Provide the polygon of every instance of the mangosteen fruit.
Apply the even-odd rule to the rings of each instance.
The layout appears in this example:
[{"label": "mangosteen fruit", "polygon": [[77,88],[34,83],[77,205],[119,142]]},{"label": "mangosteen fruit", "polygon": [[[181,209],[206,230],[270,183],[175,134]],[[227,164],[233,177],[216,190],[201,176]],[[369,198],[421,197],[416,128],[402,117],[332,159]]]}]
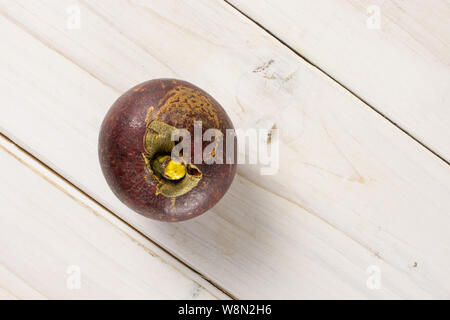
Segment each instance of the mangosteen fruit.
[{"label": "mangosteen fruit", "polygon": [[237,143],[232,122],[224,110],[216,100],[203,90],[188,82],[174,79],[155,79],[140,84],[126,92],[116,100],[105,117],[100,130],[98,151],[102,170],[108,184],[114,193],[122,202],[135,211],[147,217],[163,221],[180,221],[196,217],[214,206],[223,196],[231,185],[236,172],[236,157]]}]

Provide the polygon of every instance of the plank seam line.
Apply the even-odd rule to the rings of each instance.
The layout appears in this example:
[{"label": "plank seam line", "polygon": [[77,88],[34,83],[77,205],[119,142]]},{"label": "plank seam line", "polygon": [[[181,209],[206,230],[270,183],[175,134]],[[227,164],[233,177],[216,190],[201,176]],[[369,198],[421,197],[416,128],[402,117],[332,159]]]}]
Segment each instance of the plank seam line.
[{"label": "plank seam line", "polygon": [[[110,210],[98,201],[77,186],[40,160],[7,136],[2,132],[0,132],[0,136],[12,144],[50,172],[58,177],[70,186],[92,201],[121,222],[147,240],[168,255],[184,266],[189,270],[207,282],[233,300],[237,300],[239,299],[219,285],[214,281],[210,279],[180,259],[149,237],[137,229],[125,220]],[[213,293],[199,283],[194,280],[196,279],[190,279],[193,281],[217,298]],[[171,265],[171,266],[180,273],[185,274],[175,266]],[[10,154],[16,158],[17,157],[5,149]],[[88,207],[92,210],[95,209]],[[158,256],[155,252],[154,254]]]},{"label": "plank seam line", "polygon": [[339,81],[316,64],[306,57],[298,52],[292,47],[269,30],[260,23],[242,11],[234,5],[227,0],[222,0],[227,4],[243,16],[252,22],[280,43],[287,48],[293,53],[302,59],[307,63],[321,72],[340,86],[375,112],[390,123],[412,139],[417,143],[448,165],[450,165],[450,162],[440,155],[435,151],[426,145],[406,130],[401,127],[394,121],[390,119],[378,109],[370,104],[363,98],[354,92],[348,87]]}]

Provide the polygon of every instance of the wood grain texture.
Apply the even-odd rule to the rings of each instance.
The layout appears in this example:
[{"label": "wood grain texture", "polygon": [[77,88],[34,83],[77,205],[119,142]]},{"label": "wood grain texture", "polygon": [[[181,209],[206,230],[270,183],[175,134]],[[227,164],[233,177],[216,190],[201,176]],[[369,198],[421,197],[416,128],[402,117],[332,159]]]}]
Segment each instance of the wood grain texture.
[{"label": "wood grain texture", "polygon": [[[422,298],[450,296],[450,240],[446,227],[450,222],[450,170],[447,165],[331,80],[268,35],[225,3],[206,1],[130,1],[80,1],[82,24],[79,30],[67,30],[65,10],[69,1],[9,2],[0,5],[0,29],[6,36],[0,44],[1,60],[0,88],[2,96],[0,130],[73,183],[175,255],[238,298]],[[108,108],[121,93],[139,82],[158,77],[178,77],[196,84],[214,96],[228,112],[237,128],[280,127],[280,171],[274,176],[261,176],[258,166],[241,166],[228,194],[209,213],[186,223],[166,224],[146,219],[132,212],[115,198],[102,177],[97,158],[97,136],[102,119]],[[373,265],[381,269],[382,287],[378,290],[369,290],[367,268]]]},{"label": "wood grain texture", "polygon": [[[270,31],[294,50],[326,72],[425,145],[448,161],[450,160],[450,144],[448,139],[450,123],[450,37],[450,3],[445,0],[431,0],[426,6],[422,0],[351,0],[339,1],[329,0],[309,1],[287,0],[229,0],[228,2]],[[379,16],[379,29],[376,24]]]},{"label": "wood grain texture", "polygon": [[[0,213],[0,299],[148,299],[206,299],[227,298],[223,293],[165,253],[137,232],[113,216],[104,209],[48,170],[15,146],[0,136],[0,164],[2,168],[2,182],[0,186],[0,199],[2,206]],[[74,279],[79,273],[80,285],[79,289]]]}]

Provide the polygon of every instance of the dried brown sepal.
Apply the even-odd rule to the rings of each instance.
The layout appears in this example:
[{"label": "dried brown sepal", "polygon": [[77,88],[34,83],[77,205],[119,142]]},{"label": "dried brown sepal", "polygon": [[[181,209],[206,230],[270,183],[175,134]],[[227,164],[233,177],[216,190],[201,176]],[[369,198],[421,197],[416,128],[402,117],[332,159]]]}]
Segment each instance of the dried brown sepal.
[{"label": "dried brown sepal", "polygon": [[156,183],[156,189],[155,194],[160,194],[166,197],[175,198],[183,195],[192,190],[198,184],[202,177],[202,173],[196,165],[188,164],[186,167],[186,175],[181,179],[176,181],[172,181],[164,176],[161,171],[156,168],[153,164],[157,156],[166,154],[170,155],[175,143],[172,140],[172,134],[176,133],[176,128],[160,121],[155,120],[148,123],[144,138],[144,150],[143,157],[147,172],[151,177],[147,180]]}]

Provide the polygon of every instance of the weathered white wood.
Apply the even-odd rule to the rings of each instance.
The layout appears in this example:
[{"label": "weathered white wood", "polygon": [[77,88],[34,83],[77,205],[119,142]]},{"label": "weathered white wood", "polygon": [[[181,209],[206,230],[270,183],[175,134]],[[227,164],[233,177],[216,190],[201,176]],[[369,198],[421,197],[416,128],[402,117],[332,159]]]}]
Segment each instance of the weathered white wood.
[{"label": "weathered white wood", "polygon": [[[0,4],[0,25],[4,38],[0,45],[1,130],[24,147],[103,204],[206,276],[239,298],[388,298],[449,297],[450,239],[448,235],[450,172],[445,164],[321,73],[306,63],[224,3],[207,1],[102,2],[98,1],[81,2],[81,30],[67,30],[65,11],[69,1],[9,2]],[[97,159],[97,136],[101,121],[108,108],[119,94],[140,81],[163,76],[174,76],[188,80],[204,88],[223,104],[238,128],[276,125],[281,131],[281,168],[276,176],[260,176],[258,167],[242,166],[228,194],[211,212],[193,220],[176,224],[166,224],[146,219],[132,212],[119,202],[109,190],[101,174]],[[377,291],[367,288],[367,268],[372,265],[380,267],[382,288]]]},{"label": "weathered white wood", "polygon": [[396,1],[392,0],[327,0],[309,1],[287,0],[228,0],[237,8],[269,30],[295,50],[343,84],[409,133],[448,161],[450,157],[449,129],[450,125],[450,43],[450,6],[447,0],[434,0],[426,2],[419,0]]},{"label": "weathered white wood", "polygon": [[42,294],[31,287],[20,278],[11,271],[7,269],[4,265],[0,265],[0,299],[4,300],[6,299],[11,300],[24,299],[22,298],[33,299],[46,299]]},{"label": "weathered white wood", "polygon": [[[221,292],[167,254],[131,228],[41,165],[15,146],[0,136],[0,165],[2,169],[0,189],[1,208],[0,213],[0,299],[40,299],[44,298],[63,299],[128,298],[145,299],[203,299],[226,298]],[[79,290],[77,283],[79,275]]]}]

